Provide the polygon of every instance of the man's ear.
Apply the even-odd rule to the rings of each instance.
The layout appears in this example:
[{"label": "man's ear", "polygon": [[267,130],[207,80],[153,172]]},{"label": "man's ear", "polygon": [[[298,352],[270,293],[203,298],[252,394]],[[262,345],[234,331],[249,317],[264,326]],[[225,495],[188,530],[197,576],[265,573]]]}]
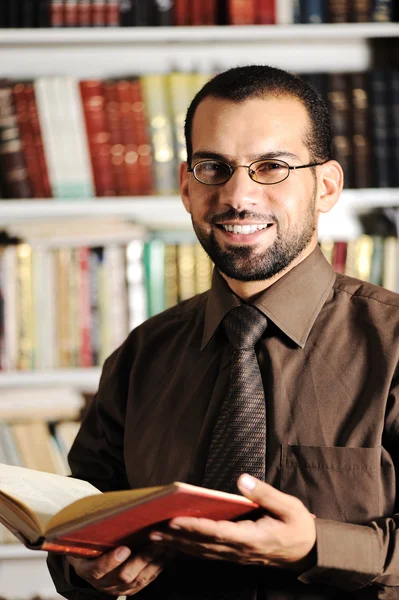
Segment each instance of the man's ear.
[{"label": "man's ear", "polygon": [[331,210],[338,200],[343,188],[344,177],[341,165],[336,160],[330,160],[321,166],[319,179],[318,180],[319,194],[318,192],[317,210],[322,213],[326,213]]},{"label": "man's ear", "polygon": [[187,170],[188,166],[188,162],[182,162],[180,165],[180,192],[183,203],[185,208],[188,213],[191,213],[191,209],[190,204],[188,187],[189,177]]}]

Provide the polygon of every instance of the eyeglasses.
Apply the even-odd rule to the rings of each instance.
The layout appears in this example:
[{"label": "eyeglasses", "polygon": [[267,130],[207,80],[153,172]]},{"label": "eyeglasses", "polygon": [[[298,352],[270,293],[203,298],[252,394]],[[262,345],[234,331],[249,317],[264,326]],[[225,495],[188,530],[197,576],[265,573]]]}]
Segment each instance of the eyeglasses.
[{"label": "eyeglasses", "polygon": [[222,185],[228,182],[231,178],[235,170],[239,167],[247,168],[249,177],[254,181],[263,185],[270,185],[282,182],[289,177],[291,170],[308,168],[325,164],[317,162],[299,166],[291,166],[284,161],[273,159],[261,160],[255,161],[248,165],[238,165],[233,167],[229,164],[219,160],[210,159],[206,159],[198,162],[192,167],[187,168],[187,172],[192,172],[196,180],[201,183],[207,185]]}]

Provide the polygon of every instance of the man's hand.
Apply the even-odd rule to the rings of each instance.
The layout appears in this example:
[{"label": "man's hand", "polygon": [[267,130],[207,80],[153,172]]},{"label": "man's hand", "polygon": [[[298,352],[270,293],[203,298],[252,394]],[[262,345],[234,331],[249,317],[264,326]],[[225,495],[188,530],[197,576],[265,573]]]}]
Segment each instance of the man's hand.
[{"label": "man's hand", "polygon": [[238,563],[290,568],[296,571],[305,571],[313,565],[316,539],[316,533],[314,516],[310,513],[299,499],[277,490],[272,486],[244,473],[238,480],[238,486],[243,494],[266,510],[266,514],[256,521],[244,520],[235,522],[210,520],[201,518],[185,517],[174,518],[169,523],[169,530],[150,534],[150,538],[159,544],[202,558],[233,561]]},{"label": "man's hand", "polygon": [[89,583],[96,589],[111,595],[133,595],[139,592],[157,577],[167,563],[171,561],[174,555],[171,551],[152,546],[132,557],[129,547],[122,546],[106,553],[95,559],[85,559],[68,556],[68,560],[78,575]]}]

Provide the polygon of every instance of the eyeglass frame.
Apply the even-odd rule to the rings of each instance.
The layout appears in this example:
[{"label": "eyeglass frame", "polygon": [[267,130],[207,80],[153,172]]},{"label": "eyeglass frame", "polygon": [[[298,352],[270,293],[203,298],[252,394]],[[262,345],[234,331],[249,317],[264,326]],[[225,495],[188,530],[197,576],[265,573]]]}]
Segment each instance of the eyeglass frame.
[{"label": "eyeglass frame", "polygon": [[[329,161],[325,161],[320,163],[316,162],[304,165],[294,166],[289,165],[287,162],[280,159],[259,159],[252,162],[248,165],[239,165],[233,166],[223,160],[210,158],[208,159],[203,159],[199,161],[192,167],[191,166],[187,168],[187,172],[192,173],[196,181],[204,185],[215,186],[225,185],[232,177],[235,171],[239,167],[243,167],[247,169],[248,175],[252,181],[261,185],[274,185],[282,182],[288,179],[291,171],[294,170],[306,168],[310,168],[316,166],[320,166]],[[258,163],[272,161],[274,160],[279,163],[283,163],[287,167],[288,171],[287,175],[280,181],[269,183],[257,181],[250,176],[250,169],[253,164]],[[206,183],[198,179],[195,173],[196,166],[206,162],[216,162],[227,166],[230,172],[229,178],[225,181],[221,183]]]}]

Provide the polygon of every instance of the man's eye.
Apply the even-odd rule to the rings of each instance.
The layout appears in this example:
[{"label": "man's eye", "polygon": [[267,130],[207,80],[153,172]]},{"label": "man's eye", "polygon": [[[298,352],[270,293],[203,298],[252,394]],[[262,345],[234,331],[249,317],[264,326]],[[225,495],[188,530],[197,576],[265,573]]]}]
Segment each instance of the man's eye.
[{"label": "man's eye", "polygon": [[280,163],[269,161],[265,161],[267,162],[260,163],[256,168],[256,172],[263,173],[265,173],[280,170],[284,168],[282,164]]},{"label": "man's eye", "polygon": [[215,162],[209,162],[205,163],[202,163],[200,166],[201,170],[205,172],[216,172],[223,169],[223,165],[219,163]]}]

